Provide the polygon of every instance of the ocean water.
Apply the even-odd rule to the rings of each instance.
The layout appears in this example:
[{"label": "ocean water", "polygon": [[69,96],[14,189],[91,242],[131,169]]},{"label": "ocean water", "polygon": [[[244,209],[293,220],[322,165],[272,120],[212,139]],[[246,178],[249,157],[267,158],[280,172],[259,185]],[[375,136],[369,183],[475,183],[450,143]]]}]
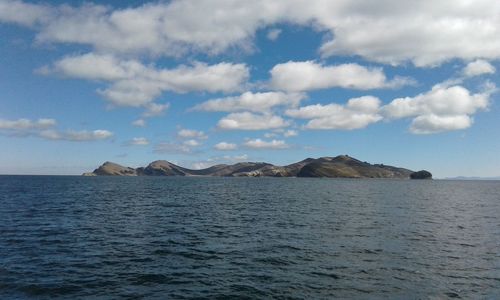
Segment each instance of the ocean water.
[{"label": "ocean water", "polygon": [[341,298],[370,299],[444,299],[451,298],[474,299],[500,299],[500,181],[423,181],[278,178],[77,177],[29,176],[0,176],[0,299],[7,299],[195,299],[322,299]]}]

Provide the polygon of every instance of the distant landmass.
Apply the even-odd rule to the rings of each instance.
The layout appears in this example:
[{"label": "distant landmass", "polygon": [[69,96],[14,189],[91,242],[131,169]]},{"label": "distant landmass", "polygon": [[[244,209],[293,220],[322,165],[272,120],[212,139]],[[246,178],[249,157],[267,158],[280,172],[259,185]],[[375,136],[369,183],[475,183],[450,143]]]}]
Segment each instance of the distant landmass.
[{"label": "distant landmass", "polygon": [[340,178],[384,178],[407,179],[431,179],[433,175],[429,172],[424,170],[417,172],[408,169],[380,164],[372,164],[358,160],[347,155],[341,155],[334,157],[308,158],[292,164],[284,166],[277,166],[263,162],[243,162],[230,165],[224,164],[216,165],[205,169],[195,170],[182,167],[164,160],[155,161],[144,167],[135,168],[127,167],[111,162],[106,162],[92,172],[84,173],[83,176],[209,176],[232,177],[317,177]]},{"label": "distant landmass", "polygon": [[460,176],[456,177],[447,177],[443,179],[446,180],[481,180],[500,180],[500,176],[494,177],[473,177],[463,176]]}]

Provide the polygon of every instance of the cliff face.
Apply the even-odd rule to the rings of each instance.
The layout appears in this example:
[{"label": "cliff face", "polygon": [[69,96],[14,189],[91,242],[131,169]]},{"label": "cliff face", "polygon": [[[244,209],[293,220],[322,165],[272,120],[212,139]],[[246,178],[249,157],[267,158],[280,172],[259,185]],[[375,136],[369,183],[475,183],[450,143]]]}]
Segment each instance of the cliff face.
[{"label": "cliff face", "polygon": [[[93,172],[83,174],[86,176],[101,176],[105,175],[112,176],[214,176],[237,177],[319,177],[342,178],[391,178],[408,179],[418,173],[407,169],[379,164],[370,164],[345,155],[334,157],[322,157],[317,159],[309,158],[302,161],[285,166],[275,166],[271,164],[262,162],[246,162],[229,165],[222,164],[199,170],[193,170],[181,167],[164,160],[154,161],[147,166],[135,169],[122,166],[109,162],[105,163]],[[428,173],[423,175],[428,177]]]}]

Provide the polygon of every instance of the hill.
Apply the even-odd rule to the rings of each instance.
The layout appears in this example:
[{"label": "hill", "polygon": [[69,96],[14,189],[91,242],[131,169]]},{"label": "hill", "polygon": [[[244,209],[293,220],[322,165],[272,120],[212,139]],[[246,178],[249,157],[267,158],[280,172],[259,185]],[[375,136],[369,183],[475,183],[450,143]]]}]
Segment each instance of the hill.
[{"label": "hill", "polygon": [[372,164],[358,160],[347,155],[342,155],[333,157],[308,158],[292,164],[284,166],[277,166],[263,162],[242,162],[231,165],[223,164],[213,166],[205,169],[195,170],[182,167],[164,160],[154,161],[145,167],[133,168],[122,166],[118,164],[110,162],[106,162],[92,172],[82,174],[85,176],[211,176],[234,177],[318,177],[341,178],[377,178],[420,179],[421,176],[415,176],[426,172],[426,178],[431,178],[432,176],[429,172],[425,171],[414,172],[408,169],[380,164]]}]

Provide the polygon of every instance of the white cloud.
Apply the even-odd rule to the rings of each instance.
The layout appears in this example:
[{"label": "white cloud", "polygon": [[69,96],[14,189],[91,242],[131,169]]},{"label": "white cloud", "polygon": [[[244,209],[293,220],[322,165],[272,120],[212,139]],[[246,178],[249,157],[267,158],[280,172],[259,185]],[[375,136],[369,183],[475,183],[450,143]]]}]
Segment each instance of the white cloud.
[{"label": "white cloud", "polygon": [[133,126],[140,127],[145,127],[146,125],[146,123],[144,119],[138,119],[136,120],[135,120],[131,123]]},{"label": "white cloud", "polygon": [[209,100],[193,107],[193,110],[208,111],[237,112],[238,111],[266,112],[276,106],[290,106],[295,107],[307,96],[302,93],[297,93],[269,92],[258,93],[246,92],[238,96],[227,97]]},{"label": "white cloud", "polygon": [[206,139],[208,138],[206,134],[202,131],[195,130],[189,129],[180,129],[177,134],[180,138],[199,139]]},{"label": "white cloud", "polygon": [[202,144],[198,141],[194,139],[190,139],[190,140],[183,141],[183,145],[191,147],[196,147],[201,145]]},{"label": "white cloud", "polygon": [[414,118],[412,122],[410,127],[410,131],[415,134],[430,134],[448,131],[456,130],[460,130],[468,128],[472,125],[473,121],[471,117],[467,115],[441,115],[427,114],[429,115],[424,115]]},{"label": "white cloud", "polygon": [[472,94],[465,88],[461,86],[444,87],[436,86],[428,92],[420,94],[414,97],[397,98],[387,105],[383,107],[384,114],[390,118],[401,118],[410,117],[427,114],[448,115],[473,114],[478,110],[486,109],[489,103],[489,94]]},{"label": "white cloud", "polygon": [[164,114],[164,113],[170,106],[170,104],[168,103],[163,104],[151,103],[147,103],[149,104],[145,105],[146,110],[142,115],[142,116],[147,118],[150,117],[160,116]]},{"label": "white cloud", "polygon": [[270,85],[274,88],[281,90],[298,92],[336,87],[365,90],[381,88],[394,87],[411,83],[409,79],[398,78],[393,81],[388,81],[382,69],[380,68],[368,68],[354,63],[331,66],[327,66],[311,61],[304,61],[300,62],[291,61],[276,65],[271,70],[271,81]]},{"label": "white cloud", "polygon": [[233,143],[222,142],[218,142],[214,147],[216,150],[227,151],[235,150],[237,149],[237,145]]},{"label": "white cloud", "polygon": [[170,91],[178,93],[197,92],[231,92],[238,91],[249,76],[249,70],[245,64],[220,63],[213,65],[209,65],[199,62],[194,62],[191,66],[181,65],[171,69],[160,69],[150,65],[146,66],[135,60],[121,60],[112,55],[89,53],[83,55],[66,57],[56,62],[50,67],[43,68],[42,74],[54,73],[73,78],[104,81],[110,84],[107,88],[98,91],[101,95],[115,105],[122,106],[146,106],[165,91]]},{"label": "white cloud", "polygon": [[391,119],[414,117],[410,129],[412,133],[435,133],[445,131],[464,129],[472,126],[472,119],[470,116],[481,110],[487,110],[489,103],[489,92],[472,94],[465,88],[461,86],[456,86],[436,85],[428,92],[420,94],[414,97],[410,97],[394,99],[393,101],[381,109],[382,113],[387,117]]},{"label": "white cloud", "polygon": [[282,30],[277,28],[273,28],[268,31],[266,36],[269,40],[273,41],[277,40],[280,35],[282,31]]},{"label": "white cloud", "polygon": [[210,160],[206,161],[202,161],[192,162],[191,164],[191,168],[195,170],[199,170],[208,168],[216,164],[214,161]]},{"label": "white cloud", "polygon": [[2,0],[0,3],[0,22],[4,22],[15,23],[26,26],[32,26],[37,23],[50,21],[51,9],[48,7],[41,5],[27,3],[20,1]]},{"label": "white cloud", "polygon": [[71,130],[63,132],[54,130],[44,130],[39,133],[39,136],[46,139],[53,140],[79,141],[88,141],[103,140],[108,139],[113,136],[113,133],[107,130],[97,130],[89,131],[85,130],[79,131],[75,131]]},{"label": "white cloud", "polygon": [[341,1],[324,8],[325,13],[321,18],[328,28],[332,28],[334,34],[333,39],[325,43],[320,50],[324,56],[337,55],[358,55],[372,61],[393,64],[400,64],[411,60],[416,66],[432,66],[456,58],[467,60],[478,58],[484,58],[495,59],[500,57],[500,51],[498,39],[500,19],[500,3],[493,0],[463,1],[456,5],[451,5],[445,0],[416,1],[412,2],[406,1],[391,0],[382,2],[363,2]]},{"label": "white cloud", "polygon": [[[146,53],[154,55],[161,54],[175,56],[190,51],[203,52],[217,54],[229,48],[234,47],[245,49],[251,48],[249,39],[260,25],[261,20],[269,18],[261,13],[252,15],[257,12],[252,5],[246,5],[248,10],[239,3],[224,1],[215,2],[211,1],[176,1],[169,3],[149,3],[135,8],[117,9],[113,10],[108,7],[90,4],[75,8],[65,7],[53,7],[53,19],[40,24],[42,28],[37,38],[41,41],[52,41],[64,43],[74,43],[90,45],[101,51],[110,51],[122,53]],[[268,6],[260,2],[259,7]]]},{"label": "white cloud", "polygon": [[132,145],[137,145],[142,146],[149,145],[149,142],[147,138],[143,137],[135,137],[127,144]]},{"label": "white cloud", "polygon": [[270,129],[281,128],[289,126],[289,122],[278,116],[270,114],[255,114],[248,112],[244,112],[240,113],[232,113],[223,118],[219,121],[217,125],[219,129],[234,130],[263,130]]},{"label": "white cloud", "polygon": [[321,129],[328,130],[332,129],[343,130],[348,130],[359,129],[364,128],[371,124],[378,122],[382,119],[380,116],[372,114],[351,114],[349,115],[341,115],[333,117],[329,117],[314,119],[310,120],[306,125],[305,128],[310,129]]},{"label": "white cloud", "polygon": [[380,105],[381,101],[377,98],[372,96],[364,96],[364,97],[349,99],[345,105],[333,103],[325,105],[318,104],[302,107],[298,109],[291,109],[286,111],[286,115],[296,118],[307,119],[311,119],[304,127],[308,129],[329,129],[350,130],[363,128],[373,123],[380,121],[382,117],[379,113]]},{"label": "white cloud", "polygon": [[15,130],[25,130],[40,129],[44,129],[55,126],[57,123],[55,119],[42,118],[34,121],[28,119],[22,118],[17,120],[8,120],[0,119],[0,129]]},{"label": "white cloud", "polygon": [[270,141],[266,141],[256,138],[258,139],[249,140],[244,143],[244,146],[255,149],[286,149],[290,147],[290,146],[285,143],[285,141],[281,140],[276,140],[274,139]]},{"label": "white cloud", "polygon": [[285,137],[291,137],[299,135],[297,134],[299,133],[295,130],[288,130],[284,132],[283,135]]},{"label": "white cloud", "polygon": [[403,1],[397,0],[375,1],[360,1],[340,0],[336,1],[314,0],[309,1],[293,0],[272,1],[264,0],[247,1],[217,0],[181,0],[169,2],[148,3],[140,6],[114,9],[109,6],[90,4],[74,7],[68,5],[54,6],[27,3],[20,1],[0,0],[0,21],[16,23],[38,29],[37,40],[43,42],[74,43],[88,45],[101,52],[179,56],[188,52],[199,52],[217,54],[229,49],[251,50],[253,46],[252,40],[257,30],[281,23],[311,27],[315,30],[326,32],[326,42],[319,48],[323,56],[340,55],[359,56],[372,61],[393,64],[399,64],[410,61],[419,66],[431,66],[456,58],[467,60],[480,58],[493,60],[500,58],[499,34],[500,30],[500,2],[492,0],[462,1],[452,6],[448,0]]},{"label": "white cloud", "polygon": [[475,61],[468,63],[464,69],[463,70],[463,74],[467,77],[472,77],[481,75],[486,74],[494,74],[496,71],[495,67],[488,62],[484,60],[475,60]]},{"label": "white cloud", "polygon": [[112,55],[97,54],[95,53],[86,53],[88,54],[69,56],[65,57],[53,63],[52,67],[46,66],[42,73],[50,73],[52,72],[66,76],[70,78],[75,78],[91,80],[116,81],[134,77],[138,74],[147,72],[148,68],[141,63],[135,60],[122,61]]},{"label": "white cloud", "polygon": [[79,131],[72,130],[64,131],[60,131],[51,128],[57,125],[57,121],[55,119],[47,118],[41,118],[35,121],[28,119],[22,118],[17,120],[8,120],[0,119],[0,130],[4,130],[19,136],[37,136],[45,139],[54,140],[81,141],[85,141],[102,140],[107,139],[113,136],[113,133],[107,130],[97,130],[89,131],[85,130]]}]

